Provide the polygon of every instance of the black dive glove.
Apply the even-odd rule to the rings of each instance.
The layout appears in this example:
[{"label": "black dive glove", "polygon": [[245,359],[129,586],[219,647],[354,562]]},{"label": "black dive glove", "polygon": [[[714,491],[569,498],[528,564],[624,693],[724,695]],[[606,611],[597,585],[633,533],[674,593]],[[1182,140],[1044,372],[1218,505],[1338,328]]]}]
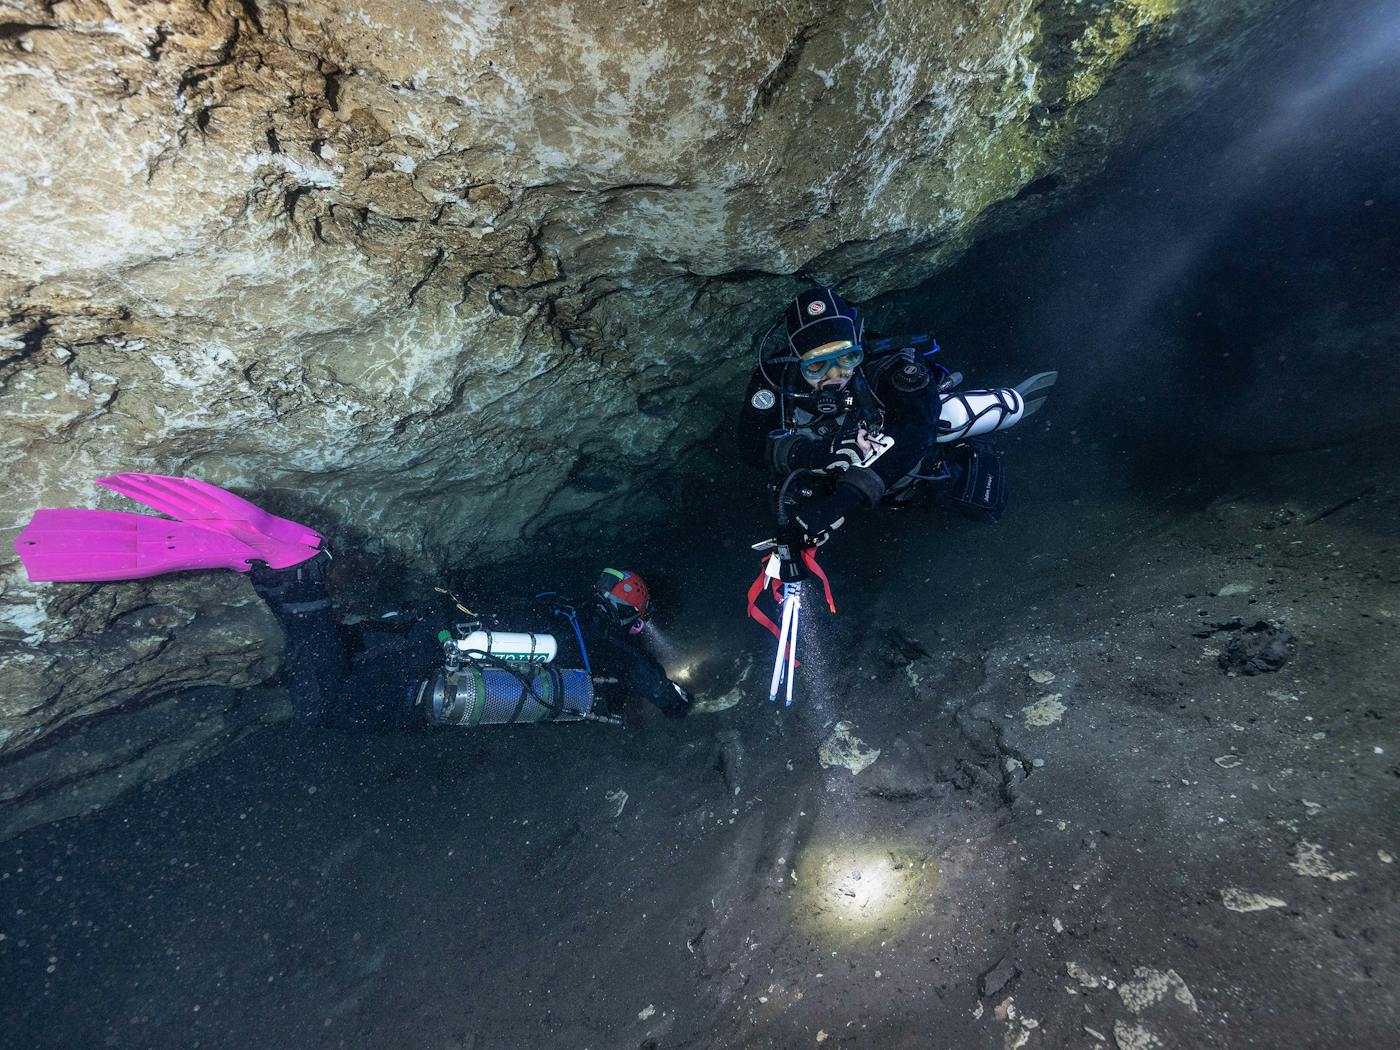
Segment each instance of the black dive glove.
[{"label": "black dive glove", "polygon": [[[860,437],[865,435],[864,429],[839,433],[832,439],[828,450],[829,458],[824,468],[829,471],[837,470],[843,471],[855,466],[863,466],[870,455],[860,444]],[[866,435],[867,445],[869,440]]]},{"label": "black dive glove", "polygon": [[866,468],[854,467],[843,472],[833,492],[790,512],[791,520],[797,524],[808,537],[824,542],[831,532],[840,527],[847,515],[858,508],[874,506],[886,492],[884,482],[875,472]]},{"label": "black dive glove", "polygon": [[770,467],[775,474],[782,474],[801,469],[825,473],[838,473],[857,466],[864,466],[877,455],[861,448],[857,435],[863,435],[868,443],[871,435],[863,429],[843,430],[826,440],[802,435],[789,434],[776,439],[770,439],[768,457]]}]

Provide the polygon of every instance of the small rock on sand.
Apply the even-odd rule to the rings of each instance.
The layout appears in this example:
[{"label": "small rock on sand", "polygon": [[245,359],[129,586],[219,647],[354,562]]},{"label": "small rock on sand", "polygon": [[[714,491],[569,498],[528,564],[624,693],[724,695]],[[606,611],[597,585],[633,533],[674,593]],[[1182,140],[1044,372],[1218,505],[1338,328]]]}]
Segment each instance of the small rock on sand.
[{"label": "small rock on sand", "polygon": [[1170,992],[1178,1003],[1188,1006],[1192,1013],[1197,1013],[1197,1004],[1192,994],[1182,978],[1172,969],[1161,971],[1148,967],[1135,967],[1134,972],[1136,980],[1119,984],[1118,993],[1124,1004],[1132,1013],[1139,1013],[1148,1007],[1163,1000]]},{"label": "small rock on sand", "polygon": [[1318,844],[1301,839],[1294,849],[1294,858],[1289,865],[1300,876],[1320,878],[1335,882],[1345,881],[1355,877],[1356,871],[1339,871],[1334,869],[1329,861],[1324,857],[1322,847]]},{"label": "small rock on sand", "polygon": [[1221,891],[1222,902],[1226,908],[1232,911],[1244,913],[1286,907],[1286,901],[1278,898],[1248,891],[1233,887],[1229,887]]},{"label": "small rock on sand", "polygon": [[831,735],[820,745],[818,755],[821,766],[825,768],[839,765],[849,769],[853,775],[857,775],[874,763],[880,756],[880,750],[869,747],[851,733],[853,727],[852,723],[843,721],[837,723]]},{"label": "small rock on sand", "polygon": [[1026,727],[1045,727],[1060,722],[1068,707],[1061,701],[1061,693],[1050,694],[1033,704],[1027,706],[1022,709]]},{"label": "small rock on sand", "polygon": [[1066,965],[1066,970],[1069,976],[1085,989],[1091,989],[1099,987],[1100,983],[1099,979],[1090,973],[1081,965],[1070,960]]},{"label": "small rock on sand", "polygon": [[1114,1022],[1113,1031],[1115,1041],[1120,1050],[1151,1050],[1162,1045],[1160,1039],[1148,1029],[1140,1025],[1132,1025],[1120,1020]]},{"label": "small rock on sand", "polygon": [[1004,957],[979,977],[979,994],[983,997],[989,997],[998,994],[1020,975],[1020,969]]}]

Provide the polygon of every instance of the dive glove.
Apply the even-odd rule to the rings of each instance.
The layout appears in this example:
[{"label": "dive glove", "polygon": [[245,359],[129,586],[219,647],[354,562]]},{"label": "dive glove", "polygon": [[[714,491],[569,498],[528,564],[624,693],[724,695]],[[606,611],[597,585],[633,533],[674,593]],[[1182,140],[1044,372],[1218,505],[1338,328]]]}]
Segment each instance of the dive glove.
[{"label": "dive glove", "polygon": [[893,439],[878,433],[872,433],[862,427],[856,430],[841,432],[833,438],[830,447],[830,460],[824,469],[828,471],[846,471],[853,467],[868,467],[894,444]]}]

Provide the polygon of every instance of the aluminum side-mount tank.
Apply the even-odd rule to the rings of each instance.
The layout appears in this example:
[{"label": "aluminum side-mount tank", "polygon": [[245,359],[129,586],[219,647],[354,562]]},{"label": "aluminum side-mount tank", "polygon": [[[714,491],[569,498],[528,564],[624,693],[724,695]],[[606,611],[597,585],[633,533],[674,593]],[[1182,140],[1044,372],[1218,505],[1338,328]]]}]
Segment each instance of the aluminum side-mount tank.
[{"label": "aluminum side-mount tank", "polygon": [[470,665],[454,671],[438,671],[420,689],[420,706],[428,721],[433,724],[467,726],[495,724],[577,721],[589,718],[595,699],[592,677],[585,671],[522,662],[511,669]]}]

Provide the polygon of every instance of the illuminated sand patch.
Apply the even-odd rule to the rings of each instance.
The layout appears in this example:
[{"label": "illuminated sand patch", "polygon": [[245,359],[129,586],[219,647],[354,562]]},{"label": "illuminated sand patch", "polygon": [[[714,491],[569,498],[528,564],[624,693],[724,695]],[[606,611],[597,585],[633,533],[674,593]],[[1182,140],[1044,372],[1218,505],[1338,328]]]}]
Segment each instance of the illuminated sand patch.
[{"label": "illuminated sand patch", "polygon": [[791,902],[798,922],[814,934],[831,941],[855,941],[901,935],[915,926],[929,905],[938,884],[939,872],[936,861],[928,853],[894,844],[867,841],[846,846],[831,843],[811,846],[798,855],[792,875],[796,887]]}]

